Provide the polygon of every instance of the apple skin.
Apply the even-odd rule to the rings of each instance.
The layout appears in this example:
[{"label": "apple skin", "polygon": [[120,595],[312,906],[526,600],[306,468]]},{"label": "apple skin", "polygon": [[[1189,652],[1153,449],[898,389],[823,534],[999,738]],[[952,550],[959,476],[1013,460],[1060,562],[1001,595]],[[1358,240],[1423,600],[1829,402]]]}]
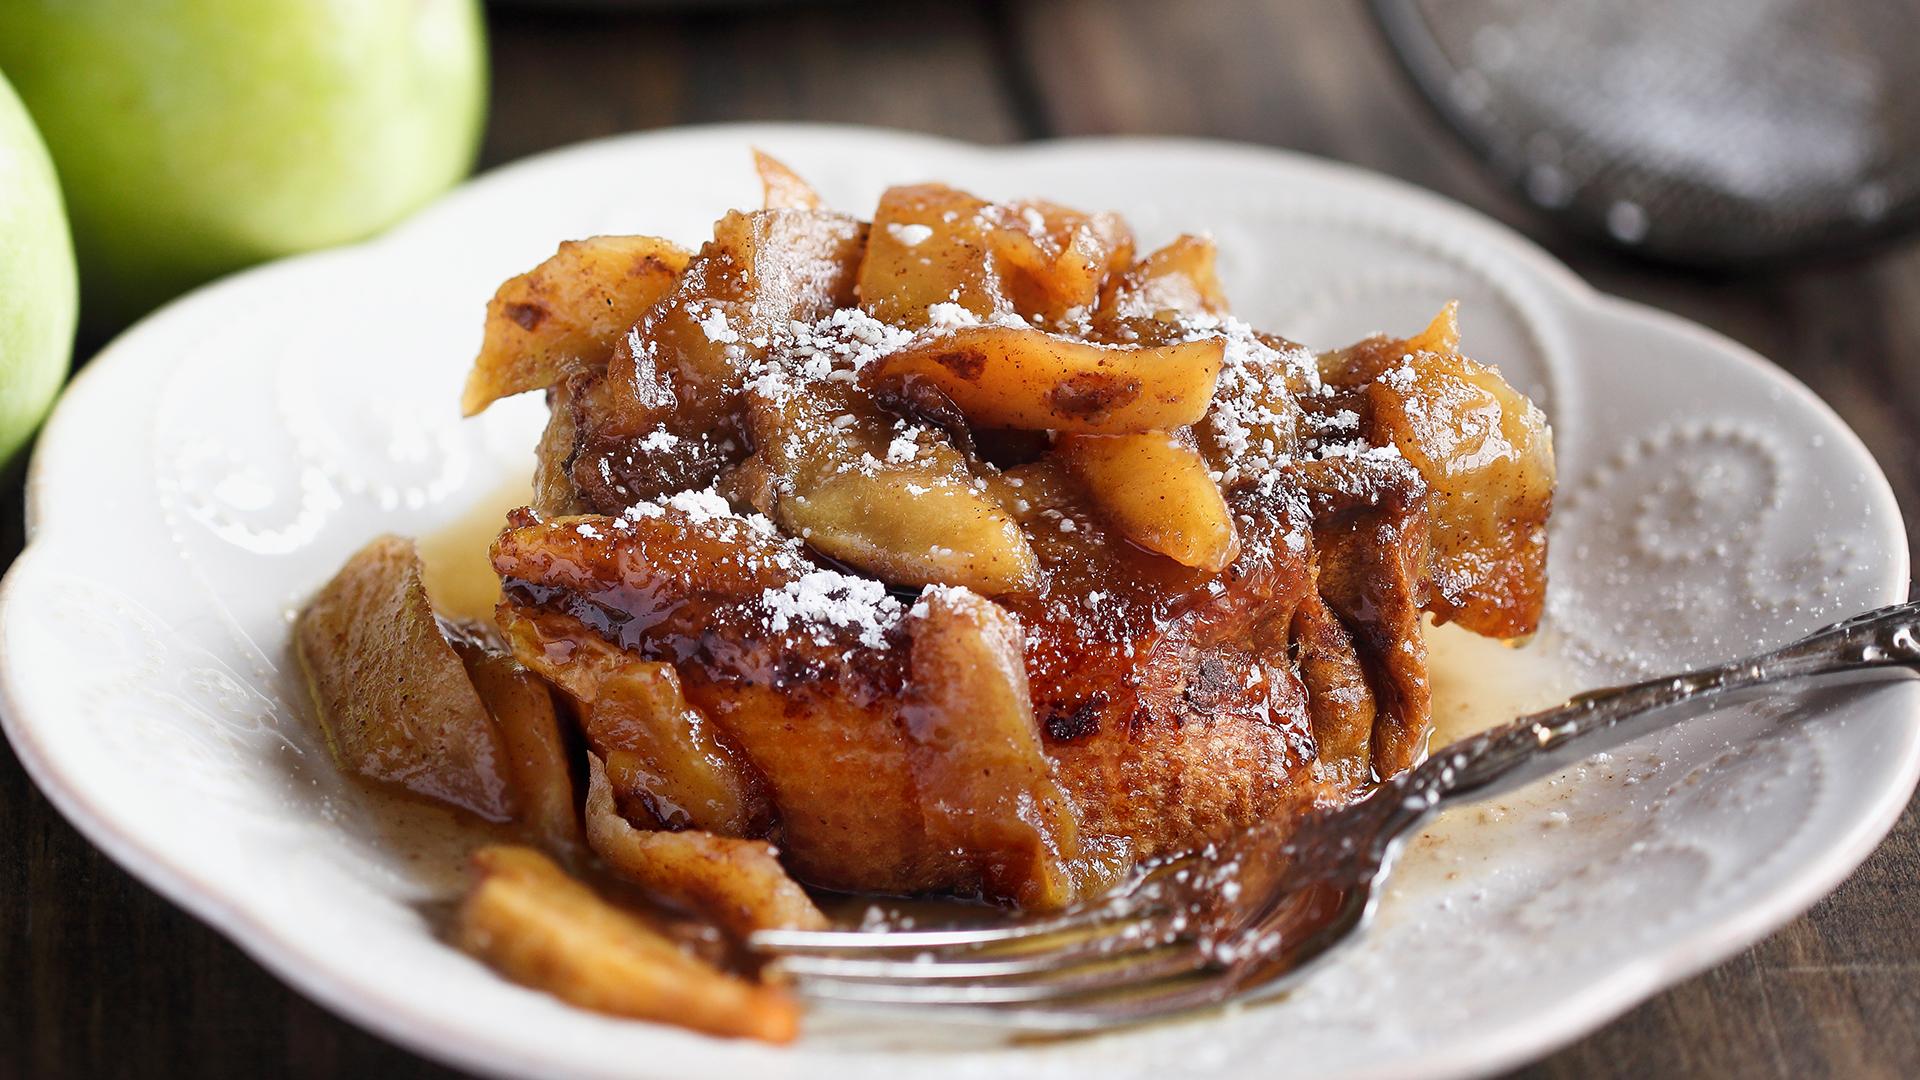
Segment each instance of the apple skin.
[{"label": "apple skin", "polygon": [[474,161],[484,119],[487,84],[485,31],[479,0],[6,0],[0,3],[0,63],[39,125],[63,181],[83,277],[88,322],[125,320],[196,284],[255,262],[366,237],[395,222],[465,176]]},{"label": "apple skin", "polygon": [[53,165],[37,131],[5,77],[0,77],[0,471],[8,468],[30,438],[64,381],[71,357],[78,301],[74,250]]}]

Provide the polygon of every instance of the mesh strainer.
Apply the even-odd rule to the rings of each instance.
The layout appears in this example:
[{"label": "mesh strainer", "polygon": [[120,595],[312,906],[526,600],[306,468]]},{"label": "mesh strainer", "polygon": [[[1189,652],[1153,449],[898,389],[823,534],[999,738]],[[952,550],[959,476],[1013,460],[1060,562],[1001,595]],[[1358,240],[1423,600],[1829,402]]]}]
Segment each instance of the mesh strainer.
[{"label": "mesh strainer", "polygon": [[1434,106],[1493,167],[1537,205],[1655,258],[1702,264],[1740,264],[1858,243],[1892,233],[1920,216],[1920,79],[1912,70],[1920,39],[1920,0],[1610,0],[1594,3],[1547,0],[1372,0],[1392,47]]}]

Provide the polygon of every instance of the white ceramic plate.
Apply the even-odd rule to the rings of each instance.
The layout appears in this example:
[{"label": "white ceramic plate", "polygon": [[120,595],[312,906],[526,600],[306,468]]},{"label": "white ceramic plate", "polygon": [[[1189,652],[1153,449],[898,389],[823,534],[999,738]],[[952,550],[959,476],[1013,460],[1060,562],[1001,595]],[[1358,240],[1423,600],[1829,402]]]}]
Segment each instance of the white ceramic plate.
[{"label": "white ceramic plate", "polygon": [[887,183],[939,177],[996,197],[1032,194],[1126,213],[1149,245],[1185,230],[1212,230],[1238,310],[1253,322],[1321,346],[1378,328],[1417,329],[1447,297],[1462,299],[1466,343],[1545,405],[1556,427],[1563,480],[1553,535],[1551,630],[1538,647],[1578,660],[1594,677],[1723,658],[1905,594],[1905,532],[1885,480],[1854,436],[1805,389],[1734,344],[1673,318],[1602,296],[1507,230],[1420,191],[1355,170],[1269,151],[1167,140],[1089,141],[993,150],[869,130],[749,126],[619,138],[544,156],[480,178],[379,241],[265,267],[200,291],[141,323],[93,362],[68,393],[38,445],[29,492],[31,544],[6,578],[0,612],[5,729],[30,773],[74,824],[129,870],[222,931],[288,982],[346,1017],[428,1055],[484,1072],[592,1075],[996,1076],[1447,1075],[1495,1068],[1548,1050],[1768,933],[1837,884],[1891,827],[1920,771],[1920,686],[1907,683],[1755,702],[1647,740],[1500,807],[1455,813],[1412,849],[1375,933],[1287,1002],[1114,1036],[1011,1047],[827,1014],[786,1050],[599,1017],[505,982],[434,938],[421,906],[448,895],[445,875],[397,850],[337,778],[303,718],[285,640],[289,610],[372,533],[430,531],[527,468],[541,404],[520,399],[464,424],[454,406],[491,289],[568,238],[603,232],[656,233],[696,243],[725,208],[758,204],[747,148],[758,144],[791,162],[839,206],[865,210]]}]

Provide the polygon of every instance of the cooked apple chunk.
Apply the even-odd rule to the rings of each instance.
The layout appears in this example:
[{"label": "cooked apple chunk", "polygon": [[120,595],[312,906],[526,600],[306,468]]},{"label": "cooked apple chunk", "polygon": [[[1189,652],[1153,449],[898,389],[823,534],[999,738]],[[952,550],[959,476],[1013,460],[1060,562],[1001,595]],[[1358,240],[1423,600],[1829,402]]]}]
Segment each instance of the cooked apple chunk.
[{"label": "cooked apple chunk", "polygon": [[533,270],[503,284],[488,305],[483,342],[462,397],[462,412],[470,417],[500,398],[555,385],[574,367],[605,362],[622,333],[672,290],[690,255],[682,248],[654,237],[602,236],[560,244],[558,252]]},{"label": "cooked apple chunk", "polygon": [[1537,628],[1544,605],[1548,517],[1556,478],[1551,433],[1541,410],[1504,380],[1497,369],[1485,367],[1453,351],[1459,337],[1450,304],[1419,337],[1407,340],[1372,339],[1322,358],[1327,382],[1347,391],[1368,435],[1392,446],[1418,469],[1432,489],[1430,510],[1431,548],[1427,573],[1432,589],[1427,606],[1443,621],[1455,621],[1478,634],[1506,638],[1526,636]]},{"label": "cooked apple chunk", "polygon": [[871,238],[860,269],[859,294],[863,308],[886,323],[911,328],[925,327],[935,306],[958,307],[983,320],[1010,314],[1045,326],[1061,323],[1074,313],[1091,313],[1111,275],[1129,263],[1134,246],[1129,231],[1115,214],[1086,214],[1046,202],[991,203],[938,183],[891,188],[883,194],[875,213]]},{"label": "cooked apple chunk", "polygon": [[903,712],[909,737],[908,752],[924,808],[929,843],[975,865],[986,894],[1008,898],[1026,907],[1051,911],[1063,906],[1074,894],[1069,864],[1080,855],[1074,811],[1053,777],[1034,717],[1019,623],[1010,612],[964,588],[943,587],[927,589],[914,609],[909,683]]},{"label": "cooked apple chunk", "polygon": [[781,504],[781,519],[819,551],[894,584],[911,586],[947,581],[996,595],[1032,589],[1038,569],[1024,535],[1002,508],[971,486],[951,477],[925,484],[914,470],[883,469],[870,474],[841,474],[805,490],[806,494]]},{"label": "cooked apple chunk", "polygon": [[350,772],[455,806],[493,821],[508,821],[516,812],[507,754],[486,706],[442,630],[424,589],[419,559],[410,540],[390,535],[377,538],[356,553],[299,614],[294,629],[296,650],[334,757]]},{"label": "cooked apple chunk", "polygon": [[990,595],[1033,589],[1038,571],[1032,550],[1016,522],[977,483],[966,458],[941,430],[888,417],[869,399],[844,382],[834,382],[804,394],[755,391],[749,398],[749,430],[759,448],[755,461],[760,473],[758,508],[819,552],[898,585],[960,584]]},{"label": "cooked apple chunk", "polygon": [[1059,326],[1076,320],[1095,307],[1112,274],[1129,264],[1134,248],[1131,233],[1119,216],[1109,213],[1088,214],[1046,201],[1026,200],[995,207],[1000,223],[993,244],[1000,287],[1011,301],[1015,313],[1042,326]]},{"label": "cooked apple chunk", "polygon": [[822,202],[817,192],[802,178],[783,162],[756,148],[753,152],[754,163],[763,187],[763,207],[767,209],[793,209],[813,210],[821,208]]},{"label": "cooked apple chunk", "polygon": [[768,826],[768,807],[750,771],[720,738],[705,716],[686,700],[679,678],[671,664],[634,660],[598,639],[571,643],[556,651],[533,621],[510,610],[502,618],[517,654],[574,700],[586,740],[605,766],[621,799],[667,829],[695,828],[735,835],[753,835]]},{"label": "cooked apple chunk", "polygon": [[1228,304],[1216,268],[1216,248],[1212,239],[1185,235],[1150,253],[1120,275],[1102,302],[1094,323],[1111,337],[1115,329],[1136,327],[1140,321],[1171,322],[1183,316],[1222,316],[1228,313]]},{"label": "cooked apple chunk", "polygon": [[866,225],[846,215],[816,210],[774,209],[727,215],[716,224],[713,237],[690,262],[676,289],[619,341],[604,373],[579,377],[571,389],[572,445],[565,448],[564,465],[580,506],[615,513],[639,499],[710,487],[747,455],[739,408],[747,375],[783,342],[795,324],[807,324],[852,305],[854,275],[866,237]]},{"label": "cooked apple chunk", "polygon": [[738,940],[760,929],[825,929],[830,924],[803,889],[787,875],[772,844],[699,830],[673,832],[638,829],[620,813],[607,772],[599,758],[589,755],[589,780],[585,811],[587,838],[595,853],[619,874],[650,892],[698,915],[707,916]]},{"label": "cooked apple chunk", "polygon": [[979,325],[926,337],[874,363],[865,374],[869,385],[884,388],[904,380],[924,380],[941,390],[970,422],[981,427],[1114,434],[1167,430],[1193,423],[1205,414],[1221,369],[1225,343],[1217,337],[1152,346],[1107,346],[1016,327]]},{"label": "cooked apple chunk", "polygon": [[1189,566],[1217,573],[1231,564],[1240,547],[1230,511],[1203,458],[1185,433],[1156,432],[1132,435],[1062,435],[1055,450],[1084,485],[1091,500],[1130,541]]},{"label": "cooked apple chunk", "polygon": [[764,356],[792,321],[809,322],[851,304],[855,269],[867,236],[865,225],[846,215],[814,210],[773,209],[729,214],[716,223],[714,235],[688,265],[677,286],[616,349],[592,415],[598,433],[638,438],[660,428],[685,438],[725,417],[737,402],[744,370],[752,360]]},{"label": "cooked apple chunk", "polygon": [[460,946],[512,979],[589,1009],[620,1016],[687,1026],[718,1035],[787,1043],[797,1033],[798,1009],[785,994],[726,974],[688,954],[641,919],[610,904],[537,851],[525,847],[494,846],[481,849],[470,859],[475,880],[457,914],[456,938]]},{"label": "cooked apple chunk", "polygon": [[519,810],[519,820],[530,838],[555,857],[572,859],[581,847],[581,828],[574,780],[560,718],[549,685],[508,655],[473,635],[463,634],[451,638],[473,684],[493,719],[505,755]]}]

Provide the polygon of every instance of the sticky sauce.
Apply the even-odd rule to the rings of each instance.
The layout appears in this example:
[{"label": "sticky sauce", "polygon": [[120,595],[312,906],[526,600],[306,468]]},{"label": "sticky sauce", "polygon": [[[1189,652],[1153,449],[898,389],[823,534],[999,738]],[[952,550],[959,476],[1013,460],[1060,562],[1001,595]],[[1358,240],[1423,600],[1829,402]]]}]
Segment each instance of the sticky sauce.
[{"label": "sticky sauce", "polygon": [[504,526],[507,512],[531,502],[531,484],[523,479],[501,485],[444,527],[416,538],[422,563],[424,583],[436,612],[452,620],[472,619],[492,624],[495,606],[500,598],[500,582],[489,561],[489,547]]},{"label": "sticky sauce", "polygon": [[[1410,840],[1392,876],[1381,912],[1382,929],[1409,922],[1436,936],[1456,932],[1461,918],[1454,908],[1478,903],[1488,885],[1516,865],[1524,867],[1527,855],[1516,855],[1513,845],[1567,817],[1553,814],[1573,788],[1546,783],[1488,801],[1449,808]],[[1549,627],[1524,647],[1513,647],[1450,626],[1427,628],[1435,730],[1430,746],[1435,750],[1530,712],[1556,705],[1594,683],[1593,676],[1567,657]]]},{"label": "sticky sauce", "polygon": [[1525,646],[1511,646],[1449,625],[1427,628],[1426,639],[1429,651],[1429,676],[1432,688],[1434,731],[1430,745],[1433,750],[1503,723],[1520,715],[1559,704],[1584,687],[1577,667],[1564,660],[1552,641],[1550,629]]}]

